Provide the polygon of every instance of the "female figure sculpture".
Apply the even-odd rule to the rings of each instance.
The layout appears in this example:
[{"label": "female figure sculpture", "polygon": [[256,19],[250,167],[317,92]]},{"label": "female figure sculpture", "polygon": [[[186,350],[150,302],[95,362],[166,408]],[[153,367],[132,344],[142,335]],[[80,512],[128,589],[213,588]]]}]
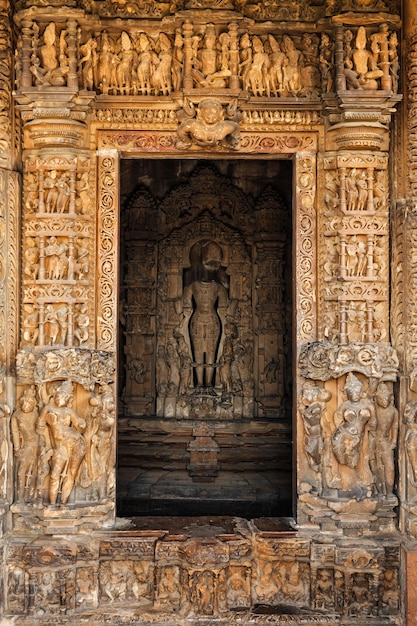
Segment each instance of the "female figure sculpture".
[{"label": "female figure sculpture", "polygon": [[365,491],[366,495],[371,495],[372,487],[376,479],[372,474],[375,469],[375,447],[376,413],[374,404],[369,397],[374,392],[374,384],[370,384],[366,395],[364,395],[362,382],[353,374],[349,372],[344,388],[347,398],[336,411],[334,416],[337,427],[332,436],[332,447],[334,455],[341,466],[341,478],[346,490],[363,496]]}]

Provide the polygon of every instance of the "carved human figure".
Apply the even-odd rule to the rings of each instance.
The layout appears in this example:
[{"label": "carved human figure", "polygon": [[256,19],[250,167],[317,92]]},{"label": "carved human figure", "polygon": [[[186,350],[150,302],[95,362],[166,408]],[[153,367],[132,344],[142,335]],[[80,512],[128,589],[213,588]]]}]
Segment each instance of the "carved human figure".
[{"label": "carved human figure", "polygon": [[74,319],[75,321],[74,336],[78,341],[79,345],[81,346],[88,341],[89,335],[89,328],[90,322],[87,305],[85,303],[81,303],[78,308],[77,312]]},{"label": "carved human figure", "polygon": [[319,59],[319,63],[322,82],[322,89],[324,93],[329,93],[333,91],[334,82],[333,79],[333,70],[334,66],[333,59],[333,48],[328,35],[323,33],[321,37],[321,43]]},{"label": "carved human figure", "polygon": [[172,61],[172,85],[174,91],[179,91],[182,86],[182,77],[184,61],[184,50],[183,52],[184,41],[180,29],[176,29],[175,34],[173,54]]},{"label": "carved human figure", "polygon": [[347,276],[356,276],[358,268],[358,257],[357,253],[358,249],[358,240],[356,235],[352,235],[346,244],[346,253],[347,257],[346,260]]},{"label": "carved human figure", "polygon": [[158,64],[158,58],[155,52],[151,49],[151,45],[149,39],[144,32],[139,37],[139,55],[137,69],[137,76],[139,95],[151,95],[151,77],[153,69],[153,66]]},{"label": "carved human figure", "polygon": [[90,91],[94,90],[94,72],[98,62],[97,50],[97,41],[90,36],[86,43],[81,46],[80,49],[81,54],[83,55],[79,61],[79,69],[81,77],[81,81],[82,89]]},{"label": "carved human figure", "polygon": [[301,70],[304,60],[303,53],[297,49],[293,41],[289,35],[283,35],[281,47],[285,54],[286,54],[287,60],[284,66],[284,91],[287,91],[290,95],[295,96],[299,95],[302,87],[301,80]]},{"label": "carved human figure", "polygon": [[369,387],[366,394],[363,393],[363,384],[354,374],[349,373],[346,378],[344,389],[347,399],[338,408],[335,413],[334,419],[337,426],[332,436],[332,449],[337,460],[341,465],[354,470],[350,478],[345,477],[350,489],[363,495],[363,489],[366,489],[367,495],[371,490],[374,480],[372,473],[375,469],[375,433],[377,424],[375,406],[371,399],[376,384],[375,380]]},{"label": "carved human figure", "polygon": [[358,191],[358,197],[356,206],[356,210],[362,211],[366,209],[366,207],[368,196],[368,186],[366,178],[366,173],[363,169],[357,176],[356,180],[356,184]]},{"label": "carved human figure", "polygon": [[196,572],[193,594],[198,613],[207,615],[211,615],[213,613],[214,595],[213,573],[208,571]]},{"label": "carved human figure", "polygon": [[114,55],[112,51],[112,45],[107,31],[103,31],[101,35],[101,47],[97,69],[98,73],[98,89],[105,95],[109,93],[109,89],[113,87],[112,80],[112,72]]},{"label": "carved human figure", "polygon": [[98,489],[98,495],[101,500],[109,495],[108,490],[108,477],[113,468],[109,466],[109,460],[111,455],[113,434],[115,419],[115,404],[112,391],[110,387],[104,387],[101,391],[98,404],[94,412],[93,430],[91,440],[91,446],[92,478],[96,481]]},{"label": "carved human figure", "polygon": [[166,348],[166,355],[168,366],[169,372],[168,387],[168,391],[169,395],[174,395],[178,391],[180,383],[180,358],[178,353],[178,349],[176,341],[174,337],[170,337],[167,343]]},{"label": "carved human figure", "polygon": [[255,96],[270,95],[269,80],[268,74],[270,63],[269,55],[265,53],[262,41],[259,37],[254,36],[252,41],[253,53],[252,62],[248,72],[248,76],[247,78],[250,88],[251,93]]},{"label": "carved human figure", "polygon": [[45,198],[45,213],[54,213],[56,209],[57,200],[58,196],[58,190],[56,185],[57,181],[58,174],[56,170],[51,170],[48,175],[44,177],[43,186]]},{"label": "carved human figure", "polygon": [[234,341],[237,336],[237,332],[235,324],[234,324],[229,321],[225,323],[225,336],[222,354],[220,358],[219,365],[220,382],[225,394],[231,394],[233,387],[232,364],[234,359]]},{"label": "carved human figure", "polygon": [[166,350],[164,346],[160,345],[157,352],[157,389],[158,393],[162,395],[166,393],[168,388],[169,376],[169,369],[168,365],[167,360]]},{"label": "carved human figure", "polygon": [[345,180],[345,184],[347,200],[347,207],[346,207],[348,211],[353,211],[356,209],[359,193],[356,176],[356,169],[352,168],[348,175],[346,176]]},{"label": "carved human figure", "polygon": [[68,259],[67,255],[68,247],[67,243],[63,242],[60,243],[55,236],[50,236],[47,244],[45,247],[45,272],[48,279],[53,280],[59,280],[65,278],[68,268]]},{"label": "carved human figure", "polygon": [[40,436],[41,444],[52,450],[50,479],[49,486],[49,499],[51,504],[55,504],[60,493],[62,505],[67,503],[74,485],[75,479],[82,461],[86,454],[86,443],[82,434],[86,427],[86,422],[69,406],[73,396],[73,387],[71,381],[67,380],[61,383],[54,391],[52,400],[45,404],[40,414],[37,426],[37,431]]},{"label": "carved human figure", "polygon": [[58,339],[60,331],[60,324],[58,318],[57,312],[52,304],[48,304],[45,311],[44,322],[47,329],[46,333],[47,339],[47,343],[50,345],[55,345],[58,343]]},{"label": "carved human figure", "polygon": [[[183,294],[183,306],[185,315],[189,322],[189,329],[195,365],[197,387],[208,387],[212,385],[218,347],[228,301],[227,291],[219,279],[218,273],[220,269],[223,256],[222,248],[215,242],[211,241],[204,241],[198,244],[201,249],[201,263],[197,268],[197,279],[185,287]],[[193,247],[190,253],[190,258],[195,251]]]},{"label": "carved human figure", "polygon": [[171,43],[168,37],[162,32],[159,37],[159,44],[160,50],[157,64],[151,78],[155,91],[155,95],[169,95],[172,88],[172,82],[171,71],[173,55]]},{"label": "carved human figure", "polygon": [[175,329],[174,336],[177,342],[177,351],[179,356],[180,370],[179,395],[186,394],[192,383],[192,361],[190,353],[183,334],[179,331]]},{"label": "carved human figure", "polygon": [[394,456],[394,451],[396,446],[398,433],[398,412],[394,405],[392,392],[385,382],[383,382],[378,385],[375,396],[375,400],[377,424],[375,434],[376,467],[377,475],[376,485],[378,492],[386,496],[392,495],[394,486],[395,471]]},{"label": "carved human figure", "polygon": [[394,94],[398,93],[399,79],[399,70],[400,68],[398,52],[397,50],[398,46],[398,40],[397,33],[393,32],[390,36],[389,41],[389,51],[390,73],[391,78],[392,90]]},{"label": "carved human figure", "polygon": [[277,96],[282,94],[283,89],[283,84],[284,80],[283,76],[283,68],[287,60],[286,56],[282,51],[279,43],[271,33],[268,37],[269,44],[271,48],[269,70],[270,80],[269,80],[271,92],[272,94]]},{"label": "carved human figure", "polygon": [[299,405],[299,409],[303,419],[304,435],[304,447],[309,465],[316,472],[318,472],[321,464],[323,451],[322,416],[326,408],[326,403],[331,399],[331,392],[310,382],[304,384],[301,394]]},{"label": "carved human figure", "polygon": [[404,409],[404,418],[407,428],[404,444],[409,464],[411,468],[411,472],[408,477],[411,484],[415,487],[417,487],[417,423],[416,419],[417,413],[417,402],[409,402]]},{"label": "carved human figure", "polygon": [[190,147],[194,143],[203,147],[208,147],[225,146],[237,149],[240,143],[240,133],[238,123],[229,119],[225,120],[225,113],[221,104],[218,100],[212,99],[205,99],[200,102],[197,111],[197,118],[186,119],[180,125],[177,132],[178,136],[177,147],[185,149]]},{"label": "carved human figure", "polygon": [[32,237],[26,237],[26,248],[24,252],[24,267],[23,271],[26,276],[34,280],[38,279],[39,269],[39,248],[36,243],[36,240]]},{"label": "carved human figure", "polygon": [[70,198],[70,186],[68,182],[69,178],[68,174],[65,172],[63,172],[56,182],[57,197],[56,200],[56,212],[61,214],[67,212],[69,204]]},{"label": "carved human figure", "polygon": [[119,93],[123,95],[128,95],[131,93],[132,81],[132,70],[135,53],[132,47],[132,43],[128,34],[124,31],[121,32],[120,43],[121,49],[120,54],[121,58],[116,67],[116,80]]},{"label": "carved human figure", "polygon": [[57,39],[55,22],[51,22],[44,30],[43,39],[43,44],[39,49],[39,58],[33,55],[32,60],[33,65],[31,70],[37,80],[41,82],[55,86],[60,86],[65,85],[67,75],[69,70],[68,59],[66,52],[66,31],[62,29],[58,46],[56,40]]},{"label": "carved human figure", "polygon": [[38,462],[39,446],[39,436],[36,430],[39,415],[35,387],[33,386],[26,387],[18,401],[16,410],[13,413],[11,419],[11,429],[15,461],[16,500],[20,502],[29,502],[34,500],[36,495],[37,466]]},{"label": "carved human figure", "polygon": [[375,210],[382,208],[386,205],[387,195],[387,191],[385,182],[385,178],[386,174],[384,170],[377,170],[375,176],[373,191],[374,199],[374,206]]},{"label": "carved human figure", "polygon": [[353,67],[356,74],[357,84],[353,81],[354,88],[365,89],[369,89],[373,90],[379,88],[378,80],[383,76],[383,71],[379,68],[374,56],[370,51],[366,49],[367,39],[365,27],[359,26],[355,42],[355,48],[352,53]]},{"label": "carved human figure", "polygon": [[248,77],[249,71],[251,67],[252,63],[252,45],[248,34],[246,33],[241,36],[240,42],[240,57],[239,70],[242,82],[242,88],[245,90],[249,90],[250,85]]},{"label": "carved human figure", "polygon": [[87,240],[79,239],[76,242],[76,258],[74,261],[74,274],[79,280],[83,280],[89,271],[89,250],[86,246]]}]

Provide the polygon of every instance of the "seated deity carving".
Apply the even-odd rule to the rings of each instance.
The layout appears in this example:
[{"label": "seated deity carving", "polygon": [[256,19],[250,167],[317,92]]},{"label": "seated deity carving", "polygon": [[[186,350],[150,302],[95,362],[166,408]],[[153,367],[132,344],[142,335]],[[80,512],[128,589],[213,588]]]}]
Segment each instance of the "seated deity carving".
[{"label": "seated deity carving", "polygon": [[67,31],[63,29],[60,34],[59,41],[57,43],[56,25],[52,21],[45,29],[43,36],[43,44],[38,47],[39,35],[39,28],[35,22],[33,29],[34,33],[33,44],[34,52],[31,58],[32,64],[30,68],[36,85],[43,85],[62,86],[66,84],[67,76],[69,69],[66,37]]},{"label": "seated deity carving", "polygon": [[380,88],[380,80],[384,73],[380,68],[377,61],[379,53],[379,48],[373,52],[369,51],[366,47],[367,43],[367,35],[364,27],[360,25],[355,41],[355,49],[345,59],[345,73],[348,89],[363,89],[374,90]]}]

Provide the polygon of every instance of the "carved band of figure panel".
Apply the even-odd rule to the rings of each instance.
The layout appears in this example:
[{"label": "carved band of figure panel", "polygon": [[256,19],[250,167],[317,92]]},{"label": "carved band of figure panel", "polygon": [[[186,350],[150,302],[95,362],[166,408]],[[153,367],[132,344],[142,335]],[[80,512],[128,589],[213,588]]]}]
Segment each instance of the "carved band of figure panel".
[{"label": "carved band of figure panel", "polygon": [[[54,22],[44,25],[33,22],[26,28],[19,46],[16,80],[18,90],[32,87],[57,87],[66,86],[105,95],[166,96],[185,90],[230,90],[236,93],[242,92],[257,97],[290,97],[317,98],[322,93],[333,93],[336,87],[335,72],[339,77],[339,85],[346,90],[382,90],[397,94],[399,69],[397,34],[385,23],[345,30],[343,34],[343,56],[335,66],[334,45],[329,34],[272,32],[265,34],[253,34],[238,27],[238,22],[231,22],[227,27],[212,23],[202,25],[185,22],[171,31],[157,35],[125,30],[116,32],[103,29],[96,36],[78,29],[77,42],[74,34],[75,22],[69,22],[62,26]],[[77,64],[77,77],[69,70]]]}]

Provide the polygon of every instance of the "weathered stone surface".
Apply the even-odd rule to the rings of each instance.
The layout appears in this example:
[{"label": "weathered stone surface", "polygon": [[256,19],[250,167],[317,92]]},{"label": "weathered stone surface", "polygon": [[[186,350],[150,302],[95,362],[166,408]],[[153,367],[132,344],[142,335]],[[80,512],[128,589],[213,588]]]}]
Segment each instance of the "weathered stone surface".
[{"label": "weathered stone surface", "polygon": [[[0,5],[0,357],[0,619],[15,623],[206,624],[399,624],[417,619],[412,593],[417,515],[415,300],[416,8],[410,0],[402,7],[394,0],[343,0],[275,2],[228,0],[121,1],[4,0]],[[132,524],[116,518],[116,506],[130,501],[129,513],[187,511],[214,515],[193,520],[145,518]],[[218,517],[239,505],[248,519]],[[400,42],[402,19],[407,27]]]}]

